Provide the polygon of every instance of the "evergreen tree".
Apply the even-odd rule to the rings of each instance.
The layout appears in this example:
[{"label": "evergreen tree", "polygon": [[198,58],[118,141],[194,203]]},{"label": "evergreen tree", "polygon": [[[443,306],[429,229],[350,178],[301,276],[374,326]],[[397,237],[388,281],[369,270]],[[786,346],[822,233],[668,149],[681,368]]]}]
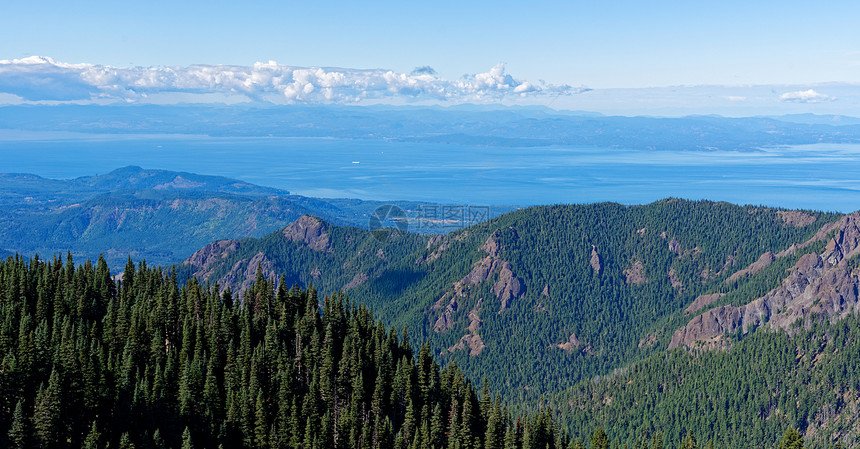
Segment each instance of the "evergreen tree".
[{"label": "evergreen tree", "polygon": [[10,444],[15,448],[23,448],[27,447],[27,425],[26,418],[24,414],[22,400],[19,400],[16,404],[11,425],[8,434]]},{"label": "evergreen tree", "polygon": [[188,427],[185,428],[182,434],[182,442],[181,449],[194,449],[194,446],[192,438],[191,433]]},{"label": "evergreen tree", "polygon": [[793,428],[790,428],[785,431],[782,441],[779,444],[777,448],[780,449],[802,449],[804,446],[804,442],[802,437],[799,431]]},{"label": "evergreen tree", "polygon": [[610,445],[609,439],[603,428],[604,427],[598,427],[592,435],[591,438],[591,449],[609,449]]},{"label": "evergreen tree", "polygon": [[85,439],[82,448],[85,449],[98,449],[100,446],[101,433],[98,430],[96,421],[93,421],[90,430]]}]

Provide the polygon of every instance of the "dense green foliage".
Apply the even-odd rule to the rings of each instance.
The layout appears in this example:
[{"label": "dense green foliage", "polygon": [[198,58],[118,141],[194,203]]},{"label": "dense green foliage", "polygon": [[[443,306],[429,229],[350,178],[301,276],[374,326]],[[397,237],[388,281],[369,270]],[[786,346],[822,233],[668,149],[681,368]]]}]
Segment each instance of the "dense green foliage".
[{"label": "dense green foliage", "polygon": [[857,410],[860,405],[860,316],[854,314],[832,324],[822,324],[814,317],[792,329],[792,335],[779,331],[762,330],[749,334],[726,351],[699,351],[677,350],[660,353],[613,373],[580,382],[577,386],[551,398],[547,403],[557,406],[563,416],[563,421],[574,433],[586,431],[596,425],[604,425],[609,433],[624,441],[633,442],[642,431],[652,432],[658,429],[670,439],[680,438],[689,430],[701,441],[715,440],[718,446],[727,447],[767,446],[779,440],[785,428],[798,428],[814,436],[808,446],[816,448],[825,448],[837,443],[853,446],[860,434]]},{"label": "dense green foliage", "polygon": [[72,262],[29,260],[16,257],[0,264],[0,447],[172,447],[431,448],[560,448],[568,446],[548,410],[515,420],[485,386],[479,396],[455,364],[442,369],[433,361],[427,344],[414,353],[409,340],[375,322],[367,308],[354,306],[341,295],[324,299],[321,310],[315,290],[286,289],[284,282],[275,285],[260,277],[240,303],[192,280],[180,287],[175,276],[129,262],[121,282],[114,284],[104,260],[75,267]]},{"label": "dense green foliage", "polygon": [[[579,380],[607,373],[666,347],[673,331],[690,319],[683,311],[699,294],[724,292],[723,302],[745,303],[780,284],[788,267],[805,252],[820,251],[821,242],[780,260],[757,275],[726,283],[728,276],[756,261],[766,251],[778,252],[810,238],[821,226],[838,218],[836,214],[805,212],[812,221],[798,228],[787,224],[776,209],[720,203],[671,199],[647,205],[630,207],[611,203],[536,207],[510,213],[438,239],[407,234],[381,243],[365,230],[327,226],[330,249],[318,252],[277,232],[260,239],[242,240],[239,248],[210,267],[209,281],[220,281],[239,267],[239,275],[256,255],[264,254],[275,272],[285,274],[288,281],[335,292],[362,275],[367,279],[349,290],[388,324],[405,328],[419,341],[427,340],[439,360],[445,364],[455,361],[474,382],[488,372],[490,388],[517,404],[573,386]],[[434,324],[446,307],[456,284],[489,254],[480,248],[490,237],[499,243],[499,259],[509,262],[513,273],[523,285],[522,293],[503,310],[493,289],[499,273],[457,295],[457,309],[451,313],[451,329],[437,331]],[[473,309],[482,322],[477,334],[486,346],[478,355],[469,355],[469,350],[450,350],[468,333]],[[628,283],[627,273],[637,261],[642,263],[643,283]],[[573,333],[580,344],[568,352],[556,346],[567,341]],[[600,271],[591,266],[592,244],[600,258]],[[185,275],[194,271],[186,266],[179,271]]]}]

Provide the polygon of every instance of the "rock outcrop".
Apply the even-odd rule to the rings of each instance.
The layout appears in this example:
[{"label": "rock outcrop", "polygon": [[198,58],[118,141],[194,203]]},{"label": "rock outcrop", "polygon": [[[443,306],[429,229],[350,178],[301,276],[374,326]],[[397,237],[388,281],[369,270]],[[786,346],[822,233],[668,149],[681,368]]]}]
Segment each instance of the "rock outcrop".
[{"label": "rock outcrop", "polygon": [[860,299],[857,294],[860,289],[860,272],[849,265],[847,260],[860,254],[860,215],[854,213],[833,224],[824,226],[816,235],[802,246],[835,232],[822,254],[809,253],[802,256],[779,286],[762,297],[742,306],[724,306],[709,310],[695,317],[685,326],[674,333],[669,347],[717,344],[724,334],[740,330],[745,333],[763,324],[786,329],[799,319],[807,317],[814,313],[824,319],[836,320],[853,312]]},{"label": "rock outcrop", "polygon": [[800,211],[790,210],[792,211],[778,211],[777,214],[779,218],[788,226],[797,227],[804,227],[815,222],[816,218],[813,216]]},{"label": "rock outcrop", "polygon": [[667,274],[671,284],[673,288],[675,288],[680,293],[684,292],[684,287],[682,282],[678,276],[676,271],[673,266],[669,270]]},{"label": "rock outcrop", "polygon": [[639,260],[635,260],[629,269],[624,270],[624,274],[626,277],[626,283],[628,284],[639,285],[647,281],[645,274],[645,269],[643,263]]},{"label": "rock outcrop", "polygon": [[592,245],[592,248],[589,263],[595,274],[600,275],[602,271],[602,259],[598,253],[595,245]]},{"label": "rock outcrop", "polygon": [[[458,298],[465,298],[469,296],[470,290],[482,283],[494,280],[492,288],[493,294],[500,304],[499,313],[509,308],[514,300],[522,297],[525,293],[525,287],[522,281],[514,274],[512,265],[501,258],[497,234],[493,233],[480,248],[488,255],[476,262],[468,274],[452,285],[430,308],[431,314],[429,318],[433,325],[433,330],[438,333],[444,333],[451,329],[454,325],[459,304]],[[481,338],[476,334],[472,336],[467,334],[461,342],[464,345],[477,348]],[[475,322],[472,316],[473,311],[477,315],[477,310],[483,301],[483,297],[476,307],[469,315],[471,328]],[[438,316],[431,312],[441,310]],[[443,246],[447,240],[439,240]]]},{"label": "rock outcrop", "polygon": [[331,247],[331,243],[330,238],[327,232],[327,228],[324,222],[318,218],[307,215],[304,215],[288,226],[282,232],[284,237],[293,242],[302,244],[315,251],[328,251]]},{"label": "rock outcrop", "polygon": [[726,295],[723,293],[715,293],[711,294],[707,294],[698,296],[685,310],[685,314],[691,314],[696,312],[706,307],[715,302],[721,298]]},{"label": "rock outcrop", "polygon": [[448,348],[449,353],[458,350],[464,350],[468,348],[470,357],[479,355],[486,346],[477,331],[482,327],[483,323],[479,315],[479,311],[484,299],[479,299],[474,309],[469,312],[468,316],[470,323],[466,334],[454,345]]},{"label": "rock outcrop", "polygon": [[776,256],[772,252],[768,251],[760,256],[758,260],[749,265],[747,268],[737,271],[727,278],[726,283],[731,283],[741,278],[753,275],[763,270],[776,260]]},{"label": "rock outcrop", "polygon": [[512,300],[524,296],[525,288],[521,280],[514,274],[512,265],[508,262],[501,259],[499,246],[496,233],[493,233],[480,248],[488,255],[475,263],[471,271],[453,286],[454,293],[459,296],[466,296],[466,291],[469,287],[478,285],[493,278],[497,275],[496,280],[493,285],[493,293],[500,303],[500,313],[510,307]]},{"label": "rock outcrop", "polygon": [[219,261],[226,258],[238,250],[241,244],[236,240],[219,240],[205,246],[194,253],[182,263],[195,267],[194,276],[204,279],[209,277],[214,269],[214,265]]},{"label": "rock outcrop", "polygon": [[[444,311],[440,315],[434,324],[434,331],[438,333],[442,333],[452,328],[454,323],[453,314],[457,311],[459,304],[455,298],[451,298]],[[435,309],[441,308],[441,304],[438,302],[432,307]]]},{"label": "rock outcrop", "polygon": [[274,269],[274,265],[263,252],[259,252],[249,259],[243,259],[235,262],[228,273],[217,280],[219,286],[224,289],[229,286],[234,293],[239,293],[248,289],[256,278],[257,272],[257,268],[259,267],[264,278],[271,280],[277,279],[277,275]]},{"label": "rock outcrop", "polygon": [[350,282],[346,284],[343,288],[343,290],[349,290],[359,286],[365,283],[368,279],[368,275],[365,273],[357,273]]},{"label": "rock outcrop", "polygon": [[563,350],[568,353],[571,353],[580,346],[580,342],[579,340],[573,332],[569,337],[567,341],[554,345],[558,348]]}]

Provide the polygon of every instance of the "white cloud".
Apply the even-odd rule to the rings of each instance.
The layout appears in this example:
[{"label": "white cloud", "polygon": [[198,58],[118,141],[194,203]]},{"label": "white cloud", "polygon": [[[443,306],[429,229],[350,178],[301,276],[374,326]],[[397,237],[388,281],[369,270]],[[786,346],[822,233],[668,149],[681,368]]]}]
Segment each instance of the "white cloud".
[{"label": "white cloud", "polygon": [[0,93],[12,94],[29,101],[145,101],[148,95],[183,94],[242,96],[250,100],[283,103],[353,103],[369,100],[423,101],[428,100],[459,102],[502,99],[511,96],[570,95],[589,90],[565,85],[534,84],[516,79],[506,73],[504,64],[500,64],[483,73],[465,76],[457,81],[438,78],[430,67],[407,74],[386,70],[364,70],[333,68],[306,68],[281,65],[273,61],[256,63],[252,66],[194,65],[183,67],[117,67],[89,64],[67,64],[45,57],[34,56],[28,58],[0,61]]},{"label": "white cloud", "polygon": [[823,102],[834,101],[836,98],[817,92],[812,89],[802,91],[796,91],[783,93],[780,97],[780,101],[786,102],[803,103],[819,103]]}]

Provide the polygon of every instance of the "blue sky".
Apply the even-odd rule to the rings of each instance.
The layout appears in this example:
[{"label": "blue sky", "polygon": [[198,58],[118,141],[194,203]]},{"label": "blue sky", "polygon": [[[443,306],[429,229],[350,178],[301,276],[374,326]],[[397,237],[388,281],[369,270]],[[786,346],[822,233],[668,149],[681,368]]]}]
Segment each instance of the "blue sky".
[{"label": "blue sky", "polygon": [[5,2],[0,37],[0,60],[44,54],[60,61],[115,65],[251,64],[270,60],[293,66],[324,66],[392,69],[403,73],[427,64],[449,79],[482,71],[506,61],[508,70],[522,78],[598,88],[709,84],[797,84],[833,81],[860,81],[860,2],[734,1],[657,1],[475,2],[453,1],[421,2],[294,2],[150,1],[137,3],[98,1],[45,1]]},{"label": "blue sky", "polygon": [[[196,64],[221,64],[251,67],[258,62],[274,61],[287,67],[338,67],[354,69],[383,69],[407,75],[418,66],[431,66],[443,82],[421,87],[443,91],[445,96],[470,101],[476,99],[474,85],[466,98],[450,92],[465,73],[470,81],[501,63],[516,83],[497,82],[507,90],[477,93],[496,100],[518,88],[541,95],[513,95],[516,101],[545,105],[560,86],[574,88],[558,100],[551,100],[556,107],[626,113],[641,111],[706,112],[695,108],[703,98],[719,98],[708,110],[739,114],[745,106],[766,114],[780,111],[850,113],[860,104],[860,2],[832,1],[821,4],[793,1],[660,1],[474,2],[452,1],[422,2],[299,2],[147,1],[130,5],[124,1],[36,1],[4,3],[0,40],[0,60],[10,61],[40,54],[62,63],[120,67],[186,67]],[[6,65],[5,80],[0,78],[0,103],[22,101],[18,86],[23,76],[36,76],[33,72]],[[784,97],[813,89],[812,101],[786,101]],[[104,86],[99,86],[96,97],[138,101],[143,99],[104,94]],[[749,89],[749,85],[764,85],[754,95],[725,88]],[[681,93],[649,87],[688,86]],[[583,86],[603,94],[576,95]],[[33,81],[27,89],[58,82]],[[405,92],[399,84],[393,96]],[[817,106],[799,108],[797,102]],[[151,88],[147,102],[156,98]],[[224,87],[214,97],[224,96]],[[323,94],[318,83],[315,94]],[[77,82],[69,89],[81,89]]]}]

